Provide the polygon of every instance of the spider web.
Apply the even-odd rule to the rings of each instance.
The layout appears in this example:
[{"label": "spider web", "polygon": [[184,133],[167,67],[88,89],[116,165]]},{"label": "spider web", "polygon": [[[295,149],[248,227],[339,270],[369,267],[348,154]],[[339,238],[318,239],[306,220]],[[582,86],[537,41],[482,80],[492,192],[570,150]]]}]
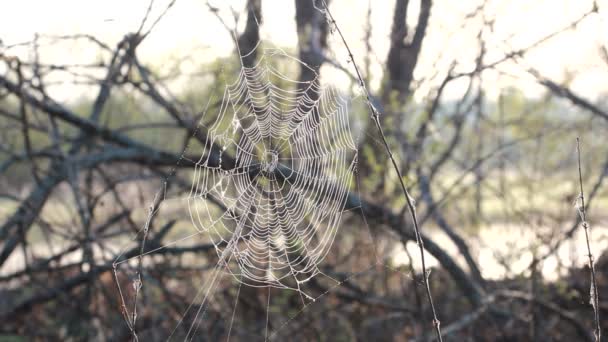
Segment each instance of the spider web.
[{"label": "spider web", "polygon": [[[297,290],[302,298],[302,303],[313,298],[300,287],[321,272],[318,266],[329,250],[337,234],[356,164],[357,148],[350,131],[347,102],[334,88],[320,86],[317,79],[307,83],[291,80],[273,65],[272,59],[293,59],[280,49],[263,49],[260,59],[254,67],[242,67],[235,82],[226,86],[218,115],[207,131],[207,138],[201,157],[196,163],[188,205],[191,221],[196,230],[209,236],[218,257],[217,269],[198,293],[204,296],[194,316],[194,321],[200,318],[221,269],[231,275],[239,285]],[[195,336],[199,324],[193,323],[185,336]],[[217,200],[210,204],[209,197]]]},{"label": "spider web", "polygon": [[[283,51],[266,48],[255,67],[242,67],[236,81],[226,87],[219,114],[207,133],[208,137],[201,158],[197,161],[188,203],[193,226],[199,231],[209,234],[221,264],[239,281],[251,286],[270,286],[280,288],[299,289],[299,284],[306,282],[319,273],[318,265],[327,253],[336,236],[356,163],[357,149],[350,132],[346,101],[333,88],[321,88],[316,79],[302,88],[301,82],[290,80],[268,61],[278,56],[289,58]],[[208,196],[216,198],[224,210],[218,211],[210,207]],[[226,162],[224,155],[235,156]],[[315,99],[311,98],[311,94],[321,94]]]},{"label": "spider web", "polygon": [[[357,177],[358,127],[353,124],[352,105],[358,99],[344,95],[334,87],[322,85],[316,72],[301,61],[278,48],[262,48],[260,43],[254,48],[259,56],[256,64],[251,67],[244,66],[245,55],[240,55],[240,68],[234,77],[224,75],[218,79],[233,79],[223,87],[218,112],[212,114],[207,111],[199,123],[199,130],[204,132],[206,139],[199,148],[188,146],[181,156],[185,160],[186,150],[195,150],[201,157],[194,162],[190,192],[186,198],[165,198],[166,188],[161,189],[149,211],[147,222],[140,233],[141,252],[134,256],[119,255],[115,262],[115,275],[119,266],[132,273],[132,309],[126,306],[125,291],[117,280],[126,323],[135,332],[138,294],[142,286],[143,257],[158,251],[195,240],[208,241],[213,247],[217,262],[213,265],[206,261],[201,265],[206,270],[195,292],[183,296],[192,298],[166,340],[191,340],[200,337],[198,332],[205,321],[212,321],[206,314],[212,305],[231,309],[229,314],[218,318],[229,323],[223,338],[229,341],[235,324],[239,296],[244,287],[266,289],[266,324],[252,334],[267,340],[279,338],[279,333],[294,322],[318,300],[353,278],[365,275],[373,266],[390,267],[380,261],[377,250],[357,196],[359,185]],[[150,221],[158,212],[159,203],[166,207],[170,201],[178,202],[177,206],[186,207],[191,224],[185,234],[150,250],[145,248]],[[340,242],[344,252],[334,251],[332,258],[335,273],[327,274],[322,266],[340,230],[346,212],[353,212],[347,219],[355,218],[366,234],[354,230],[348,233],[358,237]],[[300,295],[301,308],[286,315],[271,315],[272,292],[290,290]],[[290,63],[289,70],[310,69],[316,76],[311,82],[293,80],[279,65]],[[233,304],[215,294],[222,280],[225,286],[236,290]],[[367,259],[368,267],[347,260],[350,256],[361,254]],[[319,278],[329,284],[319,289]]]}]

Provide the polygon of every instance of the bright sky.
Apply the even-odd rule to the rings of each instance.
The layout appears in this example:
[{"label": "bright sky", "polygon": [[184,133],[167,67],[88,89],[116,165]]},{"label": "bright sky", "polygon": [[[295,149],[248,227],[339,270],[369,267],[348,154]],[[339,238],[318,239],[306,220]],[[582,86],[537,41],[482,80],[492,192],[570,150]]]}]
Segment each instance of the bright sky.
[{"label": "bright sky", "polygon": [[[5,46],[32,40],[35,34],[63,34],[86,33],[100,38],[112,46],[126,33],[136,30],[148,7],[149,0],[102,0],[92,1],[70,0],[19,0],[5,4],[0,12],[0,38]],[[591,99],[608,92],[608,64],[599,56],[599,47],[608,45],[608,0],[600,0],[600,15],[592,15],[576,28],[548,41],[534,50],[522,61],[527,65],[556,80],[572,79],[572,87]],[[232,52],[233,46],[228,33],[214,15],[210,13],[204,0],[178,0],[140,48],[139,55],[147,63],[160,65],[169,58],[189,57],[191,66]],[[567,25],[591,8],[592,0],[486,0],[489,4],[486,12],[488,18],[495,18],[494,32],[486,32],[489,41],[487,61],[492,61],[511,48],[521,48]],[[463,17],[475,8],[481,0],[434,0],[430,27],[416,74],[418,79],[434,74],[435,70],[445,68],[454,58],[463,63],[461,71],[469,70],[478,50],[475,39],[480,22],[471,21],[463,28]],[[262,0],[264,21],[262,28],[262,37],[280,47],[296,47],[295,12],[293,0]],[[332,11],[360,62],[364,54],[363,38],[368,0],[332,0]],[[394,0],[372,0],[372,46],[374,51],[372,73],[376,85],[382,74],[381,64],[386,57]],[[501,88],[515,84],[531,95],[540,94],[540,88],[517,67],[507,63],[501,70],[516,77],[488,73],[485,83],[490,96],[495,96]],[[68,49],[49,46],[42,50],[42,60],[49,62],[73,63],[94,61],[99,52],[74,44]],[[232,23],[231,7],[243,14],[245,0],[215,0],[210,3],[220,9],[220,13],[227,23]],[[323,71],[326,81],[346,85],[344,74],[327,66]],[[335,60],[347,66],[347,56],[335,37],[333,43]],[[156,0],[150,17],[155,18],[166,6],[169,0]],[[27,56],[27,51],[11,49],[10,53]],[[457,97],[459,90],[457,84],[449,93]],[[410,14],[415,23],[417,9],[412,7]],[[430,84],[422,83],[420,93]],[[64,96],[69,96],[70,91],[64,91]]]}]

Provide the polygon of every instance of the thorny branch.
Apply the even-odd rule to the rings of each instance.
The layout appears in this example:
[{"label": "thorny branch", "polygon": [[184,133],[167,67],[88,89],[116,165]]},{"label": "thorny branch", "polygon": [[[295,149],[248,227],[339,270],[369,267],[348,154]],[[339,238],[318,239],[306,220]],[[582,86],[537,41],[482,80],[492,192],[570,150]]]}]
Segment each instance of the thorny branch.
[{"label": "thorny branch", "polygon": [[583,182],[581,164],[581,159],[580,140],[577,136],[576,143],[577,141],[577,156],[580,192],[580,206],[576,206],[581,217],[582,227],[584,228],[589,267],[591,275],[590,298],[590,302],[594,310],[595,334],[596,341],[601,341],[601,335],[599,297],[599,293],[598,289],[594,258],[591,250],[589,232],[590,228],[586,218],[585,200],[583,186]]},{"label": "thorny branch", "polygon": [[372,103],[371,97],[360,73],[352,53],[340,29],[332,15],[325,1],[323,1],[324,6],[324,10],[327,14],[331,23],[336,30],[348,52],[350,60],[353,64],[359,83],[365,94],[370,112],[375,125],[378,130],[387,153],[391,161],[394,170],[398,177],[402,191],[407,203],[414,226],[414,230],[420,254],[424,285],[426,289],[427,298],[430,305],[433,318],[433,323],[435,330],[437,340],[442,342],[442,337],[439,318],[438,319],[429,284],[429,275],[426,264],[424,249],[424,242],[420,234],[420,229],[414,204],[413,199],[410,195],[406,187],[399,167],[395,159],[389,146],[381,124],[379,119],[380,114]]}]

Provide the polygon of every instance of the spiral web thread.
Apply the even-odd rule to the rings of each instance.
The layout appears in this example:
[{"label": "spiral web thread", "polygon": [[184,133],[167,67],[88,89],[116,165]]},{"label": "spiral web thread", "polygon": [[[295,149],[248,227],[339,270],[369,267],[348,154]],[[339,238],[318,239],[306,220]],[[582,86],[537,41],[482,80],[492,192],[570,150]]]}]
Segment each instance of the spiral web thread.
[{"label": "spiral web thread", "polygon": [[[196,164],[188,205],[194,227],[200,232],[207,233],[215,247],[221,265],[238,281],[250,286],[300,289],[299,285],[309,280],[319,273],[318,266],[329,250],[336,236],[356,163],[357,148],[351,136],[348,117],[347,102],[332,88],[319,86],[317,80],[307,83],[290,80],[272,65],[271,59],[277,57],[291,58],[278,49],[265,49],[258,63],[253,68],[242,67],[236,81],[226,87],[219,114],[209,129],[202,156]],[[216,198],[224,209],[219,211],[207,200],[208,196]],[[224,155],[235,156],[227,167]],[[219,151],[219,160],[212,159]]]}]

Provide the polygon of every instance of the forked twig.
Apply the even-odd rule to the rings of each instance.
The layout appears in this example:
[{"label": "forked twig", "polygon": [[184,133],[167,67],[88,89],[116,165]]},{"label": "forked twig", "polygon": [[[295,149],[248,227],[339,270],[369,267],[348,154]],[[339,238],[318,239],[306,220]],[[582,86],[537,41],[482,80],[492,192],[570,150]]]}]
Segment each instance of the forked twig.
[{"label": "forked twig", "polygon": [[584,198],[581,163],[580,140],[578,136],[576,139],[577,145],[577,153],[578,169],[580,189],[580,206],[576,206],[581,218],[582,225],[584,229],[586,241],[586,245],[588,254],[588,265],[590,269],[591,279],[590,302],[594,310],[595,338],[598,342],[601,340],[601,333],[599,309],[599,296],[596,278],[595,266],[594,265],[593,255],[591,251],[589,235],[589,225],[586,219],[585,201]]},{"label": "forked twig", "polygon": [[404,183],[400,169],[389,146],[379,119],[380,113],[373,104],[371,100],[371,96],[367,88],[355,61],[352,52],[334,18],[329,9],[325,0],[322,0],[325,13],[326,13],[331,24],[335,29],[348,53],[356,74],[359,84],[365,95],[367,104],[371,113],[372,119],[381,137],[383,144],[390,159],[393,167],[398,177],[403,194],[406,200],[407,204],[414,226],[416,241],[420,251],[423,280],[426,290],[426,294],[430,305],[433,317],[433,323],[435,330],[437,340],[442,342],[442,336],[440,326],[440,321],[438,320],[428,280],[429,273],[427,271],[424,252],[424,244],[420,232],[415,206],[411,197]]}]

